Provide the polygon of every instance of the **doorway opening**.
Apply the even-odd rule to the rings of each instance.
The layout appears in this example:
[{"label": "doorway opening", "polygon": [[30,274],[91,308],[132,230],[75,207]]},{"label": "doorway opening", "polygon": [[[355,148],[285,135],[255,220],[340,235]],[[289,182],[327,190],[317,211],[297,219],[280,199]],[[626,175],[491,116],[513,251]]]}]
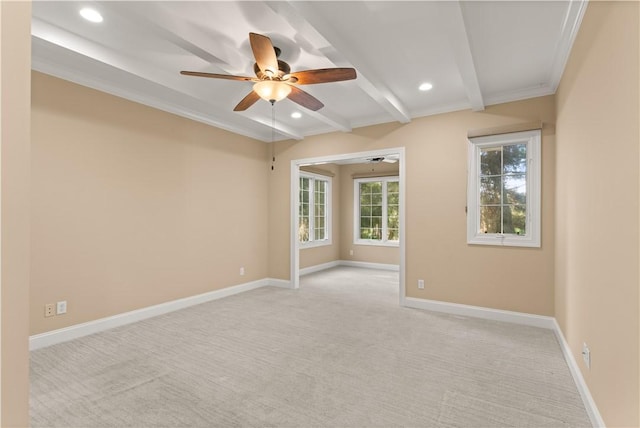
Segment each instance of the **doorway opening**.
[{"label": "doorway opening", "polygon": [[[300,179],[301,167],[311,167],[334,163],[341,164],[356,163],[367,160],[376,162],[386,158],[397,159],[398,165],[399,198],[398,209],[398,218],[399,224],[398,239],[399,261],[398,265],[399,275],[399,304],[403,307],[405,298],[405,272],[406,224],[405,217],[406,195],[405,188],[406,174],[405,151],[404,147],[399,147],[370,151],[291,160],[290,198],[291,217],[290,232],[290,286],[296,290],[300,285],[300,251],[299,228]],[[354,240],[353,236],[348,238]]]}]

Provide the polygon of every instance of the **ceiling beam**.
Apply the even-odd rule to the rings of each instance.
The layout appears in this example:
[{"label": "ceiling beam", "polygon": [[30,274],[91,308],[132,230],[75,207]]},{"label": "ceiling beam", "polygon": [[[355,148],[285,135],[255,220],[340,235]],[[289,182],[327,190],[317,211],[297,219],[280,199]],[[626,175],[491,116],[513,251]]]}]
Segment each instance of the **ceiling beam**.
[{"label": "ceiling beam", "polygon": [[479,111],[484,110],[485,105],[479,83],[464,20],[460,1],[444,1],[438,3],[439,13],[442,20],[442,28],[446,29],[453,54],[459,70],[467,95],[471,108],[475,111]]},{"label": "ceiling beam", "polygon": [[[126,8],[128,13],[136,16],[136,22],[144,22],[146,27],[161,38],[168,40],[185,50],[200,58],[208,63],[207,70],[198,70],[217,73],[244,74],[247,70],[239,69],[238,64],[252,64],[255,60],[249,50],[245,53],[236,47],[234,43],[225,35],[219,32],[213,40],[211,34],[207,34],[193,26],[185,26],[181,20],[177,20],[171,15],[171,11],[162,7],[162,3],[159,4],[160,9],[154,9],[155,13],[152,16],[148,15],[149,8],[142,2],[123,2],[121,6]],[[325,108],[320,111],[307,111],[309,115],[339,131],[350,132],[352,128],[348,121],[332,113],[329,109]],[[301,135],[289,129],[279,128],[279,133],[288,138],[302,139]],[[264,124],[266,122],[255,117],[247,116],[251,119]],[[215,29],[209,29],[210,33]]]},{"label": "ceiling beam", "polygon": [[286,20],[291,26],[297,30],[299,35],[307,40],[337,66],[351,66],[356,68],[358,75],[356,82],[360,87],[364,91],[396,120],[402,123],[408,123],[411,119],[409,112],[401,102],[385,84],[383,80],[377,77],[372,68],[367,64],[362,55],[348,45],[345,41],[338,37],[330,21],[322,17],[315,9],[312,2],[300,1],[267,1],[267,5]]},{"label": "ceiling beam", "polygon": [[[31,31],[32,37],[40,40],[43,47],[48,44],[67,50],[156,84],[194,99],[201,103],[207,103],[206,110],[211,116],[208,120],[201,120],[205,115],[201,113],[195,113],[177,105],[171,106],[154,98],[142,97],[122,91],[115,91],[114,85],[109,85],[100,79],[93,76],[84,75],[78,70],[71,72],[58,64],[34,59],[35,70],[50,74],[124,98],[221,128],[242,135],[268,142],[271,138],[256,136],[254,132],[248,132],[242,122],[248,119],[270,129],[272,125],[252,117],[238,115],[211,105],[200,99],[198,93],[185,90],[180,84],[181,76],[156,69],[151,70],[143,63],[136,59],[124,55],[102,45],[90,41],[32,16],[32,24]],[[300,140],[304,136],[289,129],[281,129],[281,125],[277,123],[276,128],[277,132],[288,137]],[[224,121],[212,119],[215,117],[224,118]]]},{"label": "ceiling beam", "polygon": [[[207,34],[201,29],[193,25],[185,25],[185,21],[176,19],[163,2],[159,2],[155,8],[149,8],[145,2],[119,2],[117,8],[110,7],[110,1],[102,2],[104,8],[110,8],[112,14],[118,14],[123,19],[133,21],[138,25],[143,25],[148,32],[154,34],[160,39],[165,39],[202,60],[207,64],[207,69],[202,71],[217,73],[240,74],[246,72],[246,68],[241,68],[238,64],[251,64],[254,60],[248,51],[246,55],[234,45],[232,40],[222,33],[216,32],[212,27]],[[211,33],[216,33],[213,39]]]},{"label": "ceiling beam", "polygon": [[313,111],[309,109],[305,110],[305,114],[316,119],[321,121],[329,125],[334,128],[343,132],[351,132],[352,128],[349,122],[343,118],[323,108],[322,111]]}]

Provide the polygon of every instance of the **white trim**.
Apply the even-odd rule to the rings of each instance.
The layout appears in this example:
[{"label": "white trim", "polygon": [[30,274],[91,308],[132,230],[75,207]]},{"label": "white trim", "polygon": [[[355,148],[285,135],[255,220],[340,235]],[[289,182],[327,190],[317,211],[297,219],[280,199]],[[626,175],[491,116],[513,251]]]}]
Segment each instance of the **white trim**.
[{"label": "white trim", "polygon": [[341,261],[336,260],[329,262],[325,263],[311,266],[305,268],[299,269],[299,275],[302,276],[313,273],[333,268],[341,265]]},{"label": "white trim", "polygon": [[299,182],[300,166],[327,163],[358,158],[392,155],[398,155],[399,163],[400,202],[399,209],[399,221],[400,225],[399,238],[400,261],[399,268],[399,304],[403,304],[405,292],[405,249],[406,235],[405,208],[406,200],[404,187],[406,180],[405,147],[396,147],[363,152],[340,154],[311,158],[297,159],[291,160],[290,179],[290,274],[291,288],[299,288],[299,253],[300,247],[297,233],[298,221],[298,211],[299,195],[298,188]]},{"label": "white trim", "polygon": [[463,14],[463,4],[459,1],[438,2],[439,19],[443,22],[441,28],[446,29],[447,38],[449,43],[450,51],[456,63],[467,97],[471,106],[474,111],[481,111],[485,109],[485,105],[473,56],[468,31],[469,29],[465,22]]},{"label": "white trim", "polygon": [[406,297],[404,303],[405,307],[413,308],[464,316],[512,323],[548,329],[554,329],[555,320],[553,317],[510,311],[467,305],[440,301]]},{"label": "white trim", "polygon": [[395,271],[399,271],[399,265],[395,264],[388,264],[357,261],[345,260],[337,260],[321,264],[310,266],[299,270],[299,275],[302,276],[313,273],[326,270],[337,267],[342,266],[382,270]]},{"label": "white trim", "polygon": [[362,268],[374,269],[394,271],[400,271],[400,266],[396,264],[388,264],[367,262],[346,260],[342,260],[338,262],[340,266],[346,266]]},{"label": "white trim", "polygon": [[33,350],[60,343],[106,330],[128,324],[189,307],[270,285],[280,285],[271,279],[262,279],[255,281],[241,284],[197,295],[179,299],[119,314],[47,332],[30,336],[29,341],[29,349]]},{"label": "white trim", "polygon": [[290,278],[291,285],[293,289],[299,289],[299,256],[300,244],[298,235],[299,219],[299,194],[300,164],[292,160],[291,164],[290,195]]},{"label": "white trim", "polygon": [[485,105],[490,106],[534,98],[536,98],[555,94],[555,90],[551,88],[548,85],[544,84],[542,86],[538,86],[528,88],[524,88],[486,95],[485,100]]},{"label": "white trim", "polygon": [[550,86],[554,94],[558,87],[571,52],[571,50],[579,30],[584,15],[588,5],[588,0],[575,0],[569,2],[567,12],[561,33],[560,39],[558,42],[549,78]]},{"label": "white trim", "polygon": [[[469,138],[468,143],[467,225],[467,243],[472,244],[500,246],[541,247],[541,129],[526,131]],[[526,172],[526,232],[523,236],[509,233],[480,233],[480,160],[481,148],[488,147],[503,147],[512,144],[526,144],[527,167]],[[500,203],[505,203],[501,199]]]},{"label": "white trim", "polygon": [[593,427],[598,428],[606,426],[602,417],[583,377],[580,369],[556,319],[552,317],[474,306],[438,301],[406,297],[402,305],[406,307],[463,316],[506,322],[548,329],[553,331],[557,339],[567,365],[575,383]]},{"label": "white trim", "polygon": [[268,286],[272,286],[281,288],[292,289],[294,288],[289,280],[278,279],[274,278],[267,278]]},{"label": "white trim", "polygon": [[320,240],[310,241],[302,243],[300,243],[300,250],[310,249],[313,248],[332,245],[332,241],[330,239],[326,239],[324,240]]},{"label": "white trim", "polygon": [[562,351],[570,371],[588,414],[593,427],[604,427],[606,426],[585,381],[581,371],[576,361],[568,343],[565,338],[556,320],[552,319],[554,325],[553,329]]},{"label": "white trim", "polygon": [[[305,171],[300,171],[298,182],[302,178],[306,178],[311,180],[309,190],[309,241],[299,243],[300,249],[312,248],[322,246],[332,245],[332,223],[333,201],[332,191],[333,183],[332,177]],[[325,208],[325,226],[326,238],[319,240],[315,238],[315,187],[317,181],[322,181],[326,183],[324,204]],[[300,192],[299,182],[298,184],[298,192]]]},{"label": "white trim", "polygon": [[[353,180],[354,187],[353,194],[353,241],[354,245],[383,246],[398,247],[399,241],[391,241],[386,239],[388,223],[387,206],[387,190],[388,182],[400,182],[399,176],[395,175],[393,176],[369,177],[357,178]],[[360,221],[360,183],[375,182],[378,181],[382,183],[382,240],[366,239],[360,238],[360,232],[361,228]],[[399,229],[403,227],[399,222]]]},{"label": "white trim", "polygon": [[400,153],[399,178],[399,189],[400,193],[399,197],[400,201],[399,210],[399,240],[400,244],[399,249],[400,254],[399,255],[399,305],[403,307],[406,296],[406,248],[407,224],[405,216],[406,210],[406,168],[404,147]]}]

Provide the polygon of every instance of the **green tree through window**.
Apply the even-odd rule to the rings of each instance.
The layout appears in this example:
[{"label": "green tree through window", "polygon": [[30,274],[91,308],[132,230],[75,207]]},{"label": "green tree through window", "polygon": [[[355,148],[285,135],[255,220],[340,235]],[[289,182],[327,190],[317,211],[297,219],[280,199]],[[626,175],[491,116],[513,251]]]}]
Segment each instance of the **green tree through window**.
[{"label": "green tree through window", "polygon": [[299,226],[298,230],[300,242],[309,242],[309,236],[310,218],[309,213],[310,208],[309,199],[309,194],[310,178],[304,177],[300,177],[299,204]]},{"label": "green tree through window", "polygon": [[388,178],[366,179],[356,180],[357,199],[356,214],[356,240],[386,242],[397,242],[399,238],[399,182],[397,176]]},{"label": "green tree through window", "polygon": [[309,174],[300,176],[299,187],[299,201],[298,214],[299,218],[298,231],[298,238],[301,243],[307,243],[324,241],[328,241],[329,237],[329,206],[329,179],[321,178],[317,176]]},{"label": "green tree through window", "polygon": [[482,233],[498,233],[522,235],[526,234],[526,203],[527,159],[526,144],[511,144],[497,147],[484,147],[480,149],[480,227]]},{"label": "green tree through window", "polygon": [[387,183],[387,240],[391,241],[395,241],[399,240],[399,182],[396,181]]},{"label": "green tree through window", "polygon": [[475,137],[468,139],[469,161],[467,203],[467,243],[472,244],[512,246],[540,247],[541,213],[541,131],[534,130]]}]

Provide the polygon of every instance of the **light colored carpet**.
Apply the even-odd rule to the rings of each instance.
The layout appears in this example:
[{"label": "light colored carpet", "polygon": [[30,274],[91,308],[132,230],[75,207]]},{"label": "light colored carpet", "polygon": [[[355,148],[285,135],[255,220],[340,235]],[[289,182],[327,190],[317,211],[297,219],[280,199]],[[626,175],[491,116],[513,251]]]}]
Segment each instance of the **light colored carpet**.
[{"label": "light colored carpet", "polygon": [[268,427],[367,427],[371,426],[456,427],[588,427],[590,422],[552,331],[398,307],[398,280],[395,272],[342,267],[302,277],[300,291],[267,287],[31,352],[31,419],[33,427],[193,427]]}]

